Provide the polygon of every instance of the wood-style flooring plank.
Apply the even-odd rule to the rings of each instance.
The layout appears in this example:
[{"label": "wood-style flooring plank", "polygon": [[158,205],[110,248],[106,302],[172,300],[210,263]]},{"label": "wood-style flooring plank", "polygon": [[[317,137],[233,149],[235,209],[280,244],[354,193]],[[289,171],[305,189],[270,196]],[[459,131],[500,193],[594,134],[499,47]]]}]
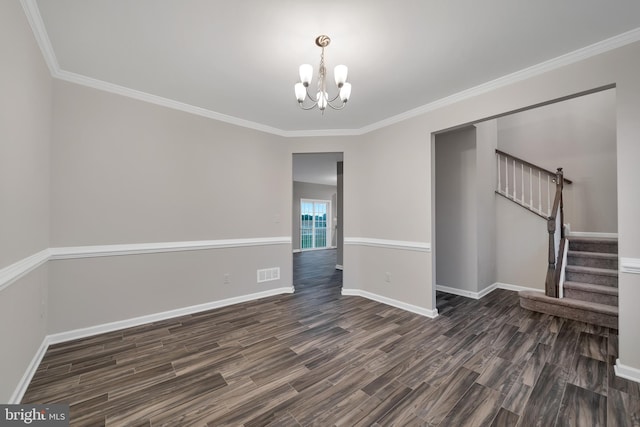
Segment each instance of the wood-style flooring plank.
[{"label": "wood-style flooring plank", "polygon": [[618,357],[618,331],[521,309],[517,292],[496,290],[478,301],[437,291],[438,318],[431,319],[360,297],[341,296],[342,272],[335,270],[335,249],[294,254],[294,294],[276,296],[169,319],[50,346],[24,395],[23,403],[69,403],[72,426],[319,426],[517,426],[591,425],[640,426],[640,385],[616,376],[613,367]]}]

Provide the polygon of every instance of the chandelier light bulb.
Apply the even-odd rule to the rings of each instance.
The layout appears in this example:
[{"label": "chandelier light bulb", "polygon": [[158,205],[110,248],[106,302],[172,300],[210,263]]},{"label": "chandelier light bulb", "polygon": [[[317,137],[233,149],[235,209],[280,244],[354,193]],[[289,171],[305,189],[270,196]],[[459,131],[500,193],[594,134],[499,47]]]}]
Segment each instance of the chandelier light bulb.
[{"label": "chandelier light bulb", "polygon": [[337,87],[340,88],[346,83],[348,72],[348,67],[344,65],[337,65],[334,70],[334,74],[335,82]]},{"label": "chandelier light bulb", "polygon": [[349,83],[344,83],[341,88],[339,94],[341,100],[345,103],[348,101],[351,94],[351,84]]},{"label": "chandelier light bulb", "polygon": [[297,83],[295,86],[295,94],[297,99],[299,103],[301,103],[305,100],[306,96],[306,89],[303,83]]},{"label": "chandelier light bulb", "polygon": [[299,67],[300,82],[306,87],[307,87],[312,79],[313,73],[313,69],[312,65],[308,64],[304,64]]},{"label": "chandelier light bulb", "polygon": [[328,94],[326,91],[322,92],[322,91],[317,93],[316,100],[318,107],[320,110],[324,110],[328,104]]}]

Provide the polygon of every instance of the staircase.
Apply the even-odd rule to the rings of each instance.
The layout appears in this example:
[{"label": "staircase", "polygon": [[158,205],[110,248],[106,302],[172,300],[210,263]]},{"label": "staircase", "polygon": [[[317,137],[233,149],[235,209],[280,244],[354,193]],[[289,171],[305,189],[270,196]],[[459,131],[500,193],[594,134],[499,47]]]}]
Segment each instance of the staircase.
[{"label": "staircase", "polygon": [[550,297],[538,292],[530,291],[520,291],[520,303],[523,308],[611,328],[618,329],[618,248],[617,239],[611,239],[573,238],[569,237],[568,242],[567,264],[565,270],[565,279],[563,287],[563,298]]}]

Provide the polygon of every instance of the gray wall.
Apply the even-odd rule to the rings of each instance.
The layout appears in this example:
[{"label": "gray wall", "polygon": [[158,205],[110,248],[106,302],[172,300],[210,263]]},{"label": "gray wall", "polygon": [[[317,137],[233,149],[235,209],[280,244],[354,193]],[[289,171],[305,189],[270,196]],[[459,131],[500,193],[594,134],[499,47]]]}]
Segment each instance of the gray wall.
[{"label": "gray wall", "polygon": [[477,292],[478,288],[478,236],[477,217],[478,219],[476,156],[476,127],[470,127],[464,129],[436,135],[435,165],[436,179],[436,285]]},{"label": "gray wall", "polygon": [[476,165],[477,177],[476,186],[477,192],[476,196],[477,210],[477,248],[478,292],[490,286],[498,280],[497,271],[497,239],[496,230],[497,226],[495,194],[496,177],[495,150],[497,146],[497,127],[494,120],[475,124],[476,132]]},{"label": "gray wall", "polygon": [[[57,80],[54,85],[54,119],[51,164],[52,202],[52,245],[68,246],[187,241],[289,236],[291,216],[288,187],[291,181],[291,170],[285,145],[277,137]],[[93,259],[62,260],[51,262],[51,318],[49,332],[55,333],[228,298],[292,286],[291,246],[225,249]],[[280,266],[281,279],[257,284],[256,269]],[[230,274],[230,284],[224,284],[224,274]]]},{"label": "gray wall", "polygon": [[436,285],[477,293],[492,285],[496,280],[496,251],[495,160],[494,152],[497,141],[495,120],[469,127],[436,135],[435,141],[436,237]]},{"label": "gray wall", "polygon": [[[19,1],[1,1],[0,6],[0,55],[2,59],[0,72],[0,270],[22,259],[49,247],[49,165],[51,114],[51,78],[22,9]],[[8,402],[16,386],[43,340],[45,333],[47,313],[47,266],[44,265],[0,291],[0,339],[2,346],[0,353],[0,402]]]},{"label": "gray wall", "polygon": [[527,211],[511,201],[507,200],[501,196],[495,195],[496,207],[496,272],[497,282],[544,291],[545,280],[548,263],[548,238],[546,221],[537,215]]},{"label": "gray wall", "polygon": [[569,223],[572,231],[617,233],[616,100],[616,94],[614,88],[496,119],[498,123],[498,147],[502,150],[553,171],[558,167],[563,167],[565,176],[572,180],[573,184],[565,186],[565,223]]},{"label": "gray wall", "polygon": [[331,246],[337,246],[337,238],[334,219],[338,216],[337,205],[337,186],[333,186],[311,183],[293,181],[293,188],[292,241],[293,250],[300,250],[300,205],[301,199],[305,199],[326,200],[331,202],[331,236],[330,240]]}]

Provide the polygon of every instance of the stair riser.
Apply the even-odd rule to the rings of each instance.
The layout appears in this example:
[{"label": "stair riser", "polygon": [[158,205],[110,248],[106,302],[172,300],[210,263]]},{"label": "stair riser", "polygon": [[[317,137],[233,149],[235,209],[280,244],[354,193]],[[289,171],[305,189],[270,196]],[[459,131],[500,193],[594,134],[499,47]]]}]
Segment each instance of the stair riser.
[{"label": "stair riser", "polygon": [[618,254],[618,243],[587,242],[581,242],[569,240],[569,246],[570,250],[575,251],[607,253]]},{"label": "stair riser", "polygon": [[548,303],[536,301],[520,297],[520,303],[521,307],[530,310],[566,318],[616,329],[618,328],[618,316],[594,312],[582,309],[566,307],[555,303]]},{"label": "stair riser", "polygon": [[568,281],[585,283],[601,285],[616,287],[618,286],[618,278],[615,276],[599,275],[590,273],[574,272],[566,270],[566,280]]},{"label": "stair riser", "polygon": [[570,265],[609,269],[618,270],[618,259],[610,259],[593,257],[575,256],[569,255],[567,259],[567,264]]},{"label": "stair riser", "polygon": [[614,306],[618,307],[618,297],[615,295],[609,295],[573,289],[564,288],[564,298],[570,298],[585,301],[592,302]]}]

